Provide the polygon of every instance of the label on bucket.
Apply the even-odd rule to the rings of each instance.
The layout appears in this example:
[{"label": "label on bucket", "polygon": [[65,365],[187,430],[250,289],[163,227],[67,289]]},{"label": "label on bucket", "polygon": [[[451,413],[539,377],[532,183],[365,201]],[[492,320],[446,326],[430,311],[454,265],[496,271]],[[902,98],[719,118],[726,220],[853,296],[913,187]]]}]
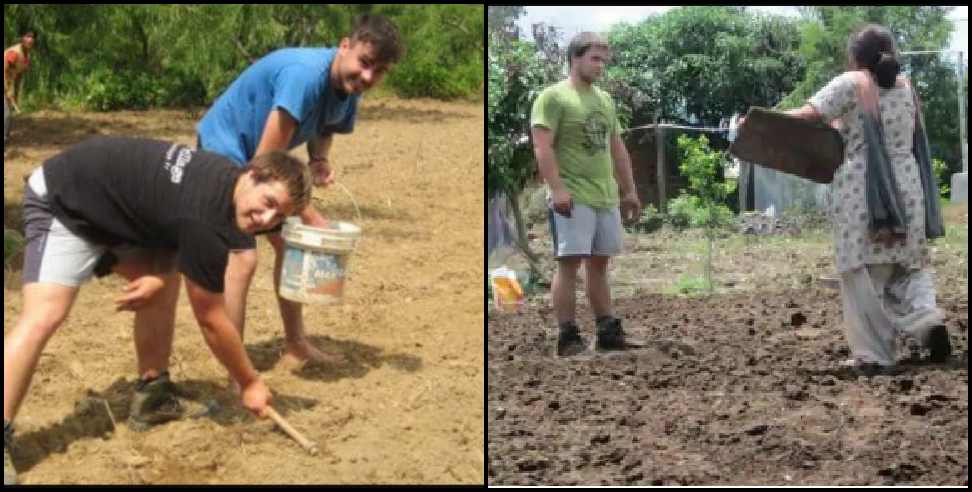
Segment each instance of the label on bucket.
[{"label": "label on bucket", "polygon": [[334,303],[340,302],[342,298],[348,255],[339,255],[323,251],[303,250],[296,248],[287,248],[284,259],[280,286],[281,296],[299,302]]}]

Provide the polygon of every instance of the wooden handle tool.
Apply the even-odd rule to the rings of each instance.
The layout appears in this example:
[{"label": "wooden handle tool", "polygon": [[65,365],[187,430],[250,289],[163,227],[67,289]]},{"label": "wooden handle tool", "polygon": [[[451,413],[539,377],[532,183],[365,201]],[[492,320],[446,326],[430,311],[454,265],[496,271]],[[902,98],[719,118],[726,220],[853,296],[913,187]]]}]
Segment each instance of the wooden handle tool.
[{"label": "wooden handle tool", "polygon": [[291,426],[284,418],[271,407],[268,410],[268,414],[273,421],[286,433],[298,443],[313,456],[317,455],[319,451],[318,446],[305,437],[298,431]]}]

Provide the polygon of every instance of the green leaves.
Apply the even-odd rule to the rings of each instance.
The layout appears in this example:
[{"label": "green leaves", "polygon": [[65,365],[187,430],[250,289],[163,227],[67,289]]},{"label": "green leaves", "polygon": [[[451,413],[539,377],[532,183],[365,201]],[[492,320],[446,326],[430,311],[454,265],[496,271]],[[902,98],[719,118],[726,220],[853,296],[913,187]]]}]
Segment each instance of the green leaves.
[{"label": "green leaves", "polygon": [[[625,94],[616,94],[620,106],[627,105],[632,109],[631,121],[633,125],[654,121],[656,115],[665,120],[687,122],[694,116],[706,124],[718,124],[720,119],[735,112],[744,112],[751,105],[772,106],[802,77],[803,65],[796,51],[799,39],[796,23],[787,19],[751,14],[742,9],[725,7],[693,7],[674,8],[662,15],[650,17],[636,25],[619,25],[609,35],[617,67],[610,75],[634,89]],[[644,101],[638,104],[632,100],[639,95]]]},{"label": "green leaves", "polygon": [[[930,6],[819,6],[801,8],[804,17],[800,24],[800,41],[799,54],[805,61],[807,69],[802,79],[779,105],[778,109],[790,109],[802,106],[810,97],[830,80],[847,69],[847,47],[849,36],[866,23],[875,23],[887,27],[895,36],[899,52],[946,49],[952,25],[947,17],[952,7]],[[933,155],[944,160],[948,168],[953,172],[961,170],[961,156],[958,127],[958,105],[960,100],[957,92],[954,54],[944,55],[904,55],[899,58],[904,73],[910,77],[921,98],[929,140]],[[960,99],[967,104],[967,96]]]},{"label": "green leaves", "polygon": [[487,146],[488,150],[487,169],[487,192],[490,196],[501,191],[515,197],[535,171],[535,163],[529,137],[529,122],[531,107],[536,95],[546,86],[556,81],[563,68],[562,60],[551,60],[539,55],[533,45],[492,32],[487,55],[489,85],[487,101]]},{"label": "green leaves", "polygon": [[390,73],[384,84],[400,96],[448,99],[480,95],[483,87],[484,29],[483,5],[325,5],[321,4],[133,5],[98,5],[4,4],[5,47],[17,42],[21,30],[30,27],[39,33],[25,87],[30,106],[71,103],[94,110],[181,105],[203,105],[211,103],[249,65],[272,50],[290,46],[335,46],[351,31],[354,17],[366,13],[387,15],[398,27],[406,45],[406,56]]},{"label": "green leaves", "polygon": [[727,223],[733,218],[731,212],[723,203],[729,194],[735,190],[735,181],[724,182],[720,180],[725,159],[724,153],[710,150],[707,137],[702,135],[695,139],[683,134],[678,137],[677,144],[682,158],[679,165],[680,174],[688,179],[690,188],[695,195],[682,195],[669,204],[669,215],[681,215],[687,218],[688,226],[718,227]]}]

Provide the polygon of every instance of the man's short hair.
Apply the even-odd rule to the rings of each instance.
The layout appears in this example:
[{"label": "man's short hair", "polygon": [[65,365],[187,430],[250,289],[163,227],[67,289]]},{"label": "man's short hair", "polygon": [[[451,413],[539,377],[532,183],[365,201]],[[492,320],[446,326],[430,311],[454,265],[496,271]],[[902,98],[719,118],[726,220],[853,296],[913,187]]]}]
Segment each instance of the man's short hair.
[{"label": "man's short hair", "polygon": [[258,184],[276,180],[283,182],[294,205],[296,213],[303,211],[310,202],[312,194],[312,180],[308,166],[298,159],[283,151],[272,151],[258,156],[251,160],[245,170],[253,171],[253,178]]},{"label": "man's short hair", "polygon": [[572,66],[572,59],[575,57],[582,57],[592,47],[599,47],[607,50],[611,50],[608,44],[599,34],[592,32],[582,32],[573,37],[568,46],[567,55],[568,66]]},{"label": "man's short hair", "polygon": [[350,36],[352,44],[359,41],[372,43],[376,51],[376,62],[383,64],[391,64],[398,63],[403,56],[405,50],[397,27],[388,19],[379,15],[364,15],[357,18]]}]

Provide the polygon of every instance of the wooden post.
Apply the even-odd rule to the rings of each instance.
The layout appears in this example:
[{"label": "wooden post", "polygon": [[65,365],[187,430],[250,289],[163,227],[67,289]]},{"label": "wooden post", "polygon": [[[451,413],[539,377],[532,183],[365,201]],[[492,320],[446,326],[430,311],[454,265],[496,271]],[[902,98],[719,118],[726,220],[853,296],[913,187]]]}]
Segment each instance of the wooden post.
[{"label": "wooden post", "polygon": [[667,174],[665,158],[665,154],[664,131],[661,123],[656,122],[656,136],[657,162],[656,160],[659,198],[659,204],[658,211],[663,214],[666,210],[667,199],[666,194],[666,178]]}]

